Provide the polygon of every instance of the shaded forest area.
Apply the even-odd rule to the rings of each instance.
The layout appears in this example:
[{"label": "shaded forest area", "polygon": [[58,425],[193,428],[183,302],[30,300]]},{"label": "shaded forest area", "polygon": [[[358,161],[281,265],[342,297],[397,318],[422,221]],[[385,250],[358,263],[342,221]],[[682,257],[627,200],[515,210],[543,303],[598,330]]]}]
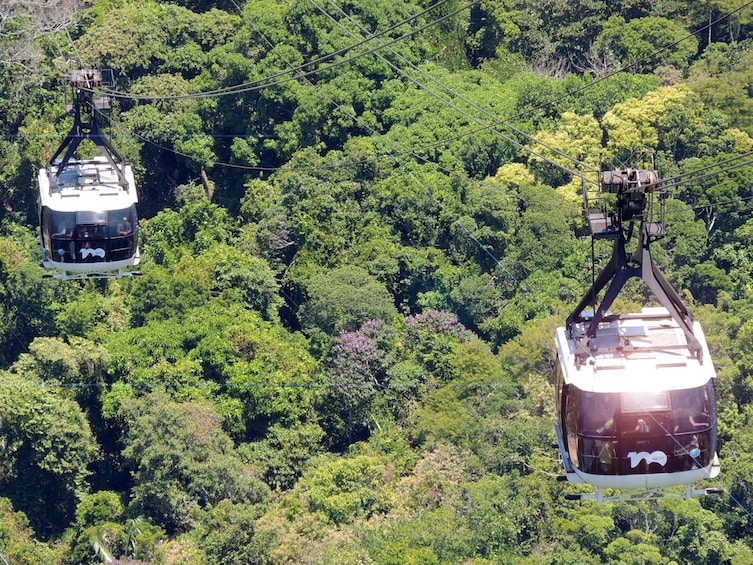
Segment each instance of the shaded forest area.
[{"label": "shaded forest area", "polygon": [[[753,563],[753,221],[753,2],[692,1],[441,0],[433,4],[398,0],[143,0],[6,0],[0,11],[0,559],[9,564],[275,565],[284,563],[405,565]],[[554,479],[561,473],[554,437],[553,333],[580,299],[594,276],[577,172],[631,164],[648,151],[665,179],[676,179],[668,199],[668,234],[655,249],[655,259],[704,327],[718,375],[721,476],[712,485],[726,489],[719,497],[607,503],[567,502],[564,495],[583,490]],[[63,95],[67,73],[82,67],[114,70],[113,111],[101,118],[105,131],[136,172],[140,198],[141,276],[115,280],[63,281],[46,277],[40,261],[35,178],[71,126]],[[614,306],[625,310],[652,303],[648,290],[636,284]],[[596,267],[605,264],[609,248],[595,246]]]}]

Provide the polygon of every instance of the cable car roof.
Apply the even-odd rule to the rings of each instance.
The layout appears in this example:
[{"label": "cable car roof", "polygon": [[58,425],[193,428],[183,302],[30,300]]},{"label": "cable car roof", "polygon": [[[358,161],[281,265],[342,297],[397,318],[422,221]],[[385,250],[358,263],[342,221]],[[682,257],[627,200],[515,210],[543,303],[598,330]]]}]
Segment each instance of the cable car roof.
[{"label": "cable car roof", "polygon": [[[589,343],[591,356],[585,364],[577,364],[576,359],[576,339],[568,339],[567,329],[563,327],[557,329],[555,339],[564,374],[565,383],[574,385],[582,390],[593,392],[623,392],[675,390],[702,386],[716,376],[700,324],[694,323],[693,332],[704,350],[700,360],[689,348],[685,332],[664,308],[644,308],[642,313],[607,318],[599,326],[596,336]],[[575,328],[576,334],[586,328]]]},{"label": "cable car roof", "polygon": [[[50,175],[48,169],[41,169],[38,176],[40,191],[41,204],[54,210],[74,212],[80,210],[90,210],[101,211],[125,208],[138,201],[133,173],[129,165],[125,167],[125,175],[129,185],[127,190],[119,184],[119,175],[104,157],[97,157],[88,160],[71,161],[58,176]],[[50,178],[56,179],[56,184],[50,186]]]}]

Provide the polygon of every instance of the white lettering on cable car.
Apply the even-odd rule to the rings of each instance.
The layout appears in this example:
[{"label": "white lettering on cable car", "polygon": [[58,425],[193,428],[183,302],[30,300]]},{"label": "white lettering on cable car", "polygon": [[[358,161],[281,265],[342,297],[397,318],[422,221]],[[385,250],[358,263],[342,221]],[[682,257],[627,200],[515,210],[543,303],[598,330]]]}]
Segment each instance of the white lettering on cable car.
[{"label": "white lettering on cable car", "polygon": [[668,457],[664,452],[658,450],[651,453],[645,451],[637,452],[632,451],[628,453],[631,463],[631,468],[635,468],[643,459],[649,463],[658,463],[663,466],[666,465]]},{"label": "white lettering on cable car", "polygon": [[82,248],[81,250],[82,258],[86,258],[90,256],[98,256],[104,259],[105,255],[105,250],[102,248],[93,249],[91,248]]}]

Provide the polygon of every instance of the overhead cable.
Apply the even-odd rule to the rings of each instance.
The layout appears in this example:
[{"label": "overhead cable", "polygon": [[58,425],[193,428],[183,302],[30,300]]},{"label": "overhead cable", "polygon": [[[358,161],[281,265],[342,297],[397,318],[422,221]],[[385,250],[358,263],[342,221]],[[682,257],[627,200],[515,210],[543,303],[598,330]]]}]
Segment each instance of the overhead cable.
[{"label": "overhead cable", "polygon": [[413,20],[423,14],[440,6],[450,0],[441,0],[435,4],[416,15],[410,17],[354,44],[300,65],[294,66],[254,81],[214,90],[182,95],[167,95],[155,96],[126,93],[110,89],[103,89],[103,93],[112,97],[143,101],[170,100],[216,97],[259,90],[315,75],[346,64],[372,53],[387,46],[395,44],[466,10],[482,0],[473,0],[458,8],[383,44],[352,56],[334,62],[326,66],[306,71],[308,67],[322,63],[372,41]]}]

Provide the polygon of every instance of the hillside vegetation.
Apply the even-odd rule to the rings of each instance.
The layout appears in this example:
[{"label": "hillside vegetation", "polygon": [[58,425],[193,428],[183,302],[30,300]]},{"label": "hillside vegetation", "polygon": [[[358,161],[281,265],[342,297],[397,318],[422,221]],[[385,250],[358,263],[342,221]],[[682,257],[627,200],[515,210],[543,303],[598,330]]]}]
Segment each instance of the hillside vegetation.
[{"label": "hillside vegetation", "polygon": [[[89,0],[7,0],[0,6],[0,511],[0,562],[16,565],[139,564],[172,565],[404,565],[753,563],[753,39],[753,5],[726,0],[692,1],[443,0],[433,4],[404,0]],[[650,154],[664,178],[680,178],[668,198],[668,235],[654,247],[654,258],[705,328],[718,378],[721,477],[711,484],[726,490],[718,497],[608,503],[566,501],[564,495],[584,490],[554,479],[562,472],[554,443],[553,335],[592,282],[591,244],[582,212],[580,172],[638,163]],[[136,172],[140,200],[141,276],[111,280],[63,281],[45,276],[39,249],[36,176],[72,125],[63,94],[69,72],[83,67],[114,70],[113,110],[100,123]],[[626,310],[653,303],[648,289],[632,283],[615,306]],[[597,270],[611,250],[595,246]]]}]

